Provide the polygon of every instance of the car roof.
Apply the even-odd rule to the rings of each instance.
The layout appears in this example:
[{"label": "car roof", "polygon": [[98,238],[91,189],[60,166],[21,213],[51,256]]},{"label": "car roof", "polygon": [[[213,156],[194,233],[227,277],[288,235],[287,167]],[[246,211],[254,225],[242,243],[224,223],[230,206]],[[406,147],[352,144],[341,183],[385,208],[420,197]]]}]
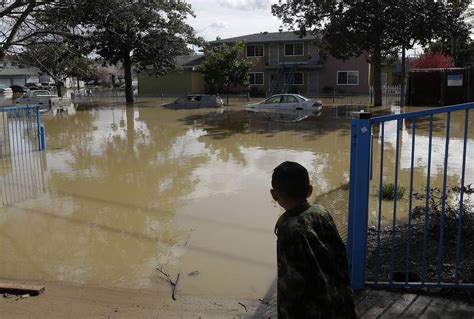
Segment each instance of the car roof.
[{"label": "car roof", "polygon": [[269,99],[274,97],[281,96],[286,96],[299,97],[299,95],[297,94],[276,94],[271,96],[270,95]]}]

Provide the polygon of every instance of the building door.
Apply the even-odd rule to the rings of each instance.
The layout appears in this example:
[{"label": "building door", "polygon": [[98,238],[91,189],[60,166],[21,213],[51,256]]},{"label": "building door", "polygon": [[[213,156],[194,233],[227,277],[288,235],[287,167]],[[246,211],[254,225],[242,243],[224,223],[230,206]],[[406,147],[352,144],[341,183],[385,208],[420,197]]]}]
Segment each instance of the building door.
[{"label": "building door", "polygon": [[319,72],[315,71],[311,71],[309,72],[308,73],[308,85],[307,83],[308,90],[307,94],[310,96],[318,96],[319,94]]},{"label": "building door", "polygon": [[270,44],[269,49],[269,65],[278,65],[279,63],[279,45],[277,44]]},{"label": "building door", "polygon": [[13,85],[20,85],[24,86],[26,83],[26,79],[22,78],[17,78],[13,79]]},{"label": "building door", "polygon": [[318,49],[314,44],[310,43],[308,43],[308,49],[309,63],[312,64],[318,64],[319,62],[319,53]]},{"label": "building door", "polygon": [[9,79],[0,79],[0,85],[8,87],[11,86],[11,80]]},{"label": "building door", "polygon": [[384,72],[381,73],[381,78],[382,86],[387,86],[388,84],[388,73]]}]

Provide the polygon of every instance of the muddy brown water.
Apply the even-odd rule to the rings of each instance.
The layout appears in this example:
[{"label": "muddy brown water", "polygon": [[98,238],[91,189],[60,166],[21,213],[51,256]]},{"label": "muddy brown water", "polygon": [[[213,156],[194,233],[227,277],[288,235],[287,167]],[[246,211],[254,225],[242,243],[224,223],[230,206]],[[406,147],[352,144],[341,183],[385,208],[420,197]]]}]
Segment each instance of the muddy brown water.
[{"label": "muddy brown water", "polygon": [[[168,291],[169,287],[155,268],[160,267],[174,278],[180,273],[178,293],[228,296],[242,298],[262,298],[276,277],[274,224],[282,211],[271,198],[269,192],[272,169],[282,161],[296,160],[308,168],[315,191],[311,199],[319,201],[332,212],[342,236],[346,236],[350,145],[350,113],[361,107],[327,107],[321,115],[295,123],[277,122],[261,114],[249,114],[241,110],[242,102],[236,102],[227,110],[169,110],[159,107],[160,100],[144,99],[131,108],[113,100],[80,103],[75,113],[43,116],[47,134],[47,150],[37,156],[41,192],[0,208],[0,278],[60,281],[95,286]],[[463,119],[457,112],[452,119],[449,183],[458,182],[462,149]],[[435,121],[432,179],[435,184],[441,184],[444,161],[443,117]],[[415,179],[417,187],[422,187],[426,174],[427,150],[427,122],[420,122],[415,165]],[[404,122],[401,131],[401,184],[408,188],[411,145],[411,125]],[[380,151],[377,127],[374,131],[374,176],[371,186],[371,223],[376,223],[378,206],[377,193]],[[384,180],[389,181],[395,169],[394,155],[396,128],[389,124],[386,128]],[[474,182],[473,126],[470,131],[467,183]],[[5,187],[16,181],[6,178],[12,174],[11,163],[3,161],[0,177]],[[397,219],[404,220],[407,210],[406,197],[399,202]],[[394,211],[390,202],[383,204],[384,221],[389,221]],[[373,109],[379,113],[400,112],[397,108]]]}]

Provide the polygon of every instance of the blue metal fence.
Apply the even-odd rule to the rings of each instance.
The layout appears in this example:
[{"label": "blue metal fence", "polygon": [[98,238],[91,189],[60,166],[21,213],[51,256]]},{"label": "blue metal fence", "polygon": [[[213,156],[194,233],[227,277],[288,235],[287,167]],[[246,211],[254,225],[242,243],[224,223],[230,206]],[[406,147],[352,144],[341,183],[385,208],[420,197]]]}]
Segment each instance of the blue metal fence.
[{"label": "blue metal fence", "polygon": [[39,107],[27,106],[20,106],[16,107],[0,107],[0,199],[1,206],[7,206],[12,204],[35,196],[44,190],[43,173],[40,153],[45,147],[45,132],[44,127],[41,123]]},{"label": "blue metal fence", "polygon": [[[474,262],[474,256],[466,255],[471,250],[463,242],[463,232],[472,231],[471,216],[466,209],[466,197],[473,193],[471,187],[465,184],[467,179],[473,180],[473,176],[466,176],[469,134],[469,116],[474,103],[459,105],[372,118],[371,113],[360,113],[352,121],[348,238],[347,245],[353,288],[359,290],[368,285],[380,287],[419,287],[474,288],[469,258]],[[458,139],[462,146],[459,171],[450,174],[450,156],[454,155],[450,149],[453,115],[463,118],[456,125],[462,137]],[[433,167],[433,156],[442,157],[437,171]],[[421,146],[418,141],[420,134],[427,132],[428,136]],[[394,140],[389,146],[387,140],[389,134]],[[420,161],[426,159],[426,167],[420,167]],[[443,137],[436,137],[437,143],[433,143],[435,133]],[[402,150],[402,139],[406,147]],[[406,178],[402,182],[401,173]],[[369,216],[372,220],[369,228]],[[373,145],[378,141],[379,147]],[[405,132],[405,138],[400,137]],[[372,181],[373,174],[377,176]]]}]

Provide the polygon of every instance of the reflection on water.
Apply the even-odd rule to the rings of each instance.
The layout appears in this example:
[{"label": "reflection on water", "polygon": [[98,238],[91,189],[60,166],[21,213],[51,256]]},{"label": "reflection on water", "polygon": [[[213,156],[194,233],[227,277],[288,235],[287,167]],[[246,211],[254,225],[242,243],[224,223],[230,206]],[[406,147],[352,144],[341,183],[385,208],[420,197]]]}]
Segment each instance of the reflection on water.
[{"label": "reflection on water", "polygon": [[[397,220],[406,221],[408,217],[410,179],[413,135],[413,120],[405,120],[400,123],[399,180],[399,185],[406,189],[405,197],[398,201]],[[451,122],[448,154],[447,187],[460,186],[462,168],[464,135],[464,111],[451,113]],[[429,117],[417,119],[416,125],[414,160],[414,170],[413,191],[425,194],[427,185],[429,140]],[[430,182],[431,188],[443,186],[443,182],[446,140],[446,115],[434,116],[433,127]],[[394,183],[396,159],[397,121],[385,123],[383,182]],[[371,184],[372,189],[371,204],[371,223],[375,223],[378,212],[378,192],[380,180],[381,136],[380,126],[375,128],[373,178]],[[471,124],[468,131],[465,186],[474,183],[474,154],[472,150],[474,146],[474,128]],[[382,201],[382,215],[385,220],[393,220],[393,201]],[[414,205],[425,205],[425,201],[414,201]],[[469,122],[473,122],[474,116],[471,111]]]},{"label": "reflection on water", "polygon": [[251,113],[249,114],[258,113],[274,121],[281,122],[299,122],[310,117],[316,117],[321,115],[322,110],[314,110],[302,109],[298,110],[282,109],[276,109],[272,110],[268,109],[253,109],[248,111]]},{"label": "reflection on water", "polygon": [[[42,197],[2,209],[0,221],[1,251],[0,278],[57,280],[109,287],[121,287],[133,289],[168,289],[167,283],[160,280],[155,266],[163,266],[173,275],[181,273],[178,293],[227,295],[236,297],[261,298],[276,277],[274,224],[282,210],[271,200],[269,192],[272,169],[282,161],[291,160],[299,162],[308,168],[317,199],[333,213],[341,233],[345,234],[348,192],[346,185],[349,177],[350,119],[340,110],[327,109],[318,117],[309,117],[297,123],[282,123],[258,114],[250,114],[235,106],[224,112],[205,110],[172,110],[156,107],[162,101],[144,100],[135,108],[98,108],[80,104],[76,114],[44,117],[48,139],[43,166],[47,191]],[[411,141],[409,123],[402,130],[402,159],[406,140]],[[420,147],[418,174],[424,176],[423,155]],[[387,126],[385,134],[388,142],[394,132]],[[402,167],[402,177],[405,181],[408,168]],[[387,177],[393,166],[387,159]],[[195,271],[199,271],[199,276],[186,276]],[[386,149],[393,149],[393,144],[387,142]]]}]

